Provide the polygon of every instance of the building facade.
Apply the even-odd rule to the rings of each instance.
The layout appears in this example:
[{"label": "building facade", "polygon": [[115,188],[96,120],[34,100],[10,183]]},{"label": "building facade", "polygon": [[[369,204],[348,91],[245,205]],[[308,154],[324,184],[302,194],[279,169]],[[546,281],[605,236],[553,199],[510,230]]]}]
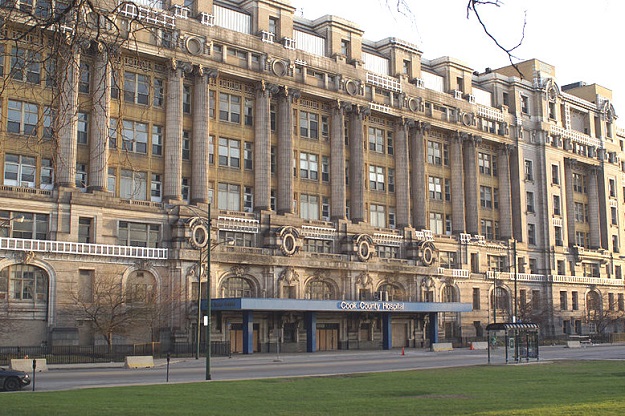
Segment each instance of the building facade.
[{"label": "building facade", "polygon": [[[64,13],[60,3],[16,0],[2,2],[3,23],[0,148],[3,182],[0,188],[0,308],[4,345],[90,345],[103,342],[192,342],[197,338],[202,294],[208,280],[211,299],[279,299],[278,307],[246,313],[226,307],[212,311],[212,339],[230,341],[236,351],[267,351],[277,336],[286,351],[390,347],[421,347],[439,339],[483,337],[487,323],[518,320],[539,323],[544,336],[622,332],[625,291],[620,243],[625,228],[624,131],[618,128],[610,90],[595,84],[558,84],[554,67],[537,59],[481,72],[447,56],[427,61],[418,47],[393,37],[371,42],[357,25],[337,16],[301,19],[287,0],[98,1],[100,9],[69,12],[60,25],[33,28],[39,19]],[[284,300],[329,301],[311,319],[309,306]],[[381,313],[375,305],[408,304]],[[96,308],[109,310],[107,321]],[[348,311],[352,301],[363,309]]]}]

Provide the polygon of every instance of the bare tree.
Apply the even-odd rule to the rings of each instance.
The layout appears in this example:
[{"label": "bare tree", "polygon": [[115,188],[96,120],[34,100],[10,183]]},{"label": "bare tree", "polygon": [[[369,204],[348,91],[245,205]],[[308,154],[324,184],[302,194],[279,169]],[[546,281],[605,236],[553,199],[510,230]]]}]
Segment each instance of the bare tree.
[{"label": "bare tree", "polygon": [[625,321],[625,312],[621,311],[617,311],[611,310],[607,308],[590,310],[589,310],[587,314],[587,322],[593,325],[597,334],[604,335],[606,330],[609,326],[621,323]]}]

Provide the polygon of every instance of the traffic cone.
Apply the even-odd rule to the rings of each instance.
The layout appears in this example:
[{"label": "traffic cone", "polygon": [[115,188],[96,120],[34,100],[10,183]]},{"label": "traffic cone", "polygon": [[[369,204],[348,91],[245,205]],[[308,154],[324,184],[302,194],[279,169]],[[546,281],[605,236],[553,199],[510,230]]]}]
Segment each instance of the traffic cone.
[{"label": "traffic cone", "polygon": [[473,347],[473,343],[471,343],[470,346],[470,350],[475,350],[474,345]]},{"label": "traffic cone", "polygon": [[405,354],[405,350],[403,346],[402,348],[401,355],[404,356]]}]

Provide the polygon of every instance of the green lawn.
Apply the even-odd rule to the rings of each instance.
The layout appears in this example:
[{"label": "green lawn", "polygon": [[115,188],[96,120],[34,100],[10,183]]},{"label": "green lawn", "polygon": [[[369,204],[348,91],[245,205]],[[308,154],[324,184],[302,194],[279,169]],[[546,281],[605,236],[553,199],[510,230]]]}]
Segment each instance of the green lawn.
[{"label": "green lawn", "polygon": [[564,362],[501,366],[484,366],[329,377],[316,377],[246,381],[223,381],[115,388],[105,388],[55,392],[40,392],[0,393],[0,414],[5,415],[276,415],[454,415],[475,414],[498,415],[625,415],[625,361],[603,361],[598,362]]}]

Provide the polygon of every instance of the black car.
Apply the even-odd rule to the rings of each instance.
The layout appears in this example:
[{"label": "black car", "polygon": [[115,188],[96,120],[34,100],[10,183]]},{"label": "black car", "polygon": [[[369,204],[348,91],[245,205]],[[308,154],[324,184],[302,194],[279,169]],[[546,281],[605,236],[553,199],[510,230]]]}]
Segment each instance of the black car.
[{"label": "black car", "polygon": [[0,389],[8,391],[13,391],[18,390],[25,386],[29,385],[31,381],[29,376],[26,372],[6,369],[0,367]]}]

